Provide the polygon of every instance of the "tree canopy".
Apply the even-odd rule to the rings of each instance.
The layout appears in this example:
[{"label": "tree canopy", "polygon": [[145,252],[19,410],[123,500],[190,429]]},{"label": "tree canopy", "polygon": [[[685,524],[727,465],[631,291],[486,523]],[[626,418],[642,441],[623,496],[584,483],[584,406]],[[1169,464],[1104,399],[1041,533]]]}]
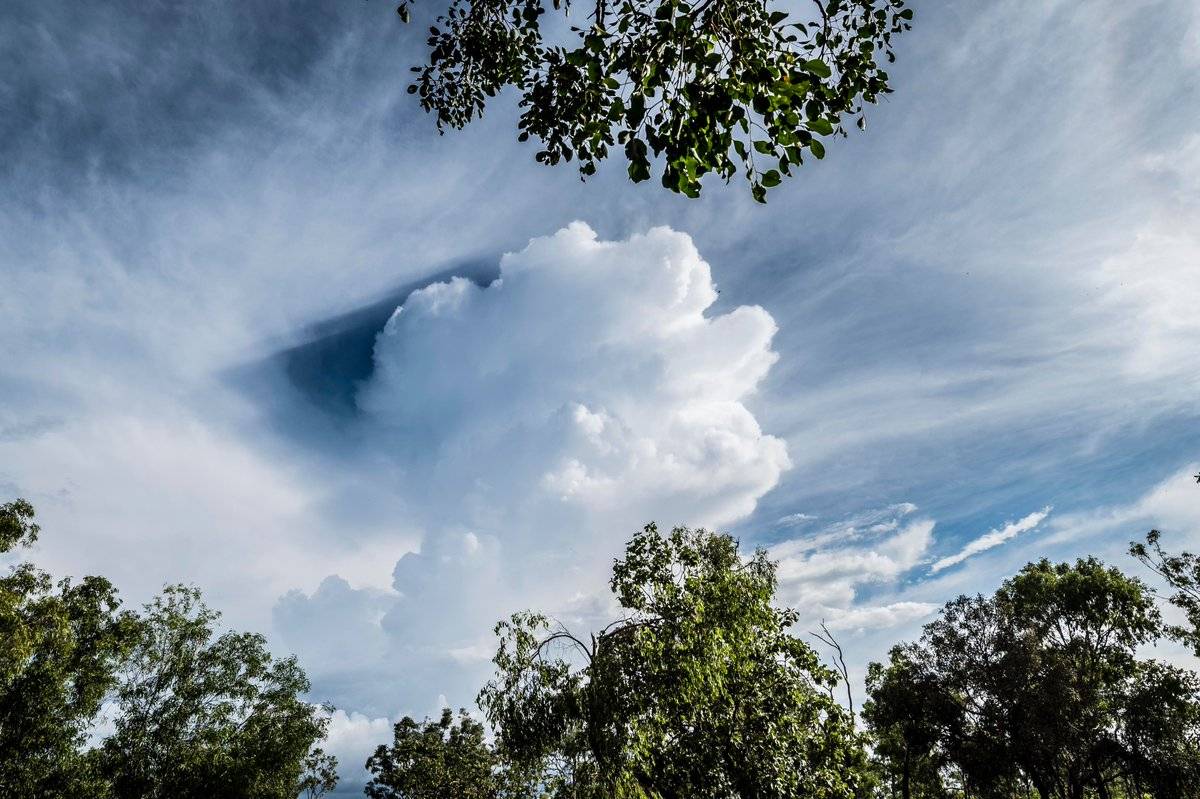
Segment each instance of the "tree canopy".
[{"label": "tree canopy", "polygon": [[1146,536],[1145,542],[1130,542],[1130,553],[1162,578],[1174,592],[1169,601],[1185,613],[1188,625],[1172,625],[1167,628],[1168,634],[1192,648],[1195,655],[1200,657],[1200,555],[1185,551],[1176,555],[1165,551],[1161,547],[1161,532],[1152,529]]},{"label": "tree canopy", "polygon": [[479,702],[495,732],[495,745],[487,745],[477,724],[464,715],[454,723],[448,710],[439,722],[406,719],[396,726],[394,744],[379,749],[367,765],[377,776],[367,794],[391,799],[443,795],[452,778],[469,787],[463,795],[487,797],[690,797],[720,799],[736,797],[840,799],[858,796],[864,753],[850,714],[832,698],[839,679],[808,645],[788,632],[796,617],[793,611],[774,607],[775,567],[762,551],[743,559],[734,538],[680,527],[665,535],[650,524],[629,542],[624,557],[615,562],[610,587],[624,612],[619,619],[592,633],[578,635],[533,612],[518,613],[496,627],[501,640],[495,660],[496,675],[480,693]]},{"label": "tree canopy", "polygon": [[[573,631],[540,614],[522,611],[499,624],[494,676],[477,696],[483,719],[462,710],[419,722],[405,716],[366,763],[371,799],[793,799],[1017,799],[1200,799],[1200,678],[1191,671],[1147,657],[1145,649],[1169,635],[1195,648],[1200,556],[1165,551],[1155,530],[1130,551],[1166,580],[1188,623],[1167,626],[1147,585],[1090,557],[1070,563],[1032,562],[990,595],[961,596],[946,605],[917,641],[893,646],[886,663],[869,664],[863,733],[856,730],[853,711],[836,701],[847,675],[823,664],[814,649],[792,633],[800,614],[776,604],[776,566],[761,549],[747,558],[731,536],[679,527],[664,535],[651,523],[633,537],[613,566],[609,587],[619,611],[615,620],[588,632]],[[219,629],[219,617],[192,587],[170,586],[138,612],[123,609],[115,588],[101,577],[56,581],[29,563],[15,563],[0,579],[0,754],[0,795],[53,799],[183,799],[215,796],[317,799],[337,784],[336,761],[321,750],[329,712],[306,701],[309,683],[294,657],[274,658],[261,635]],[[0,505],[0,555],[34,544],[40,533],[31,505],[19,500]]]},{"label": "tree canopy", "polygon": [[439,720],[419,723],[407,716],[395,725],[393,742],[389,746],[380,745],[365,764],[373,779],[365,787],[365,794],[372,799],[441,799],[446,796],[461,799],[493,799],[502,795],[504,779],[499,758],[486,740],[484,726],[461,710],[456,721],[450,708],[445,708]]},{"label": "tree canopy", "polygon": [[[765,0],[598,0],[581,8],[567,0],[453,0],[428,31],[429,62],[412,68],[417,77],[409,89],[436,118],[438,129],[461,128],[483,113],[488,100],[510,87],[520,96],[519,140],[538,140],[537,161],[548,165],[576,159],[581,177],[592,175],[613,150],[624,150],[629,178],[636,182],[651,178],[652,158],[662,160],[661,185],[690,197],[699,196],[703,176],[712,173],[727,181],[742,169],[758,202],[807,158],[823,158],[828,137],[845,134],[850,119],[865,129],[864,104],[876,102],[892,90],[885,64],[894,60],[893,36],[909,28],[913,13],[902,0],[814,0],[808,15],[796,16]],[[410,0],[403,0],[397,11],[406,22],[410,16]]]},{"label": "tree canopy", "polygon": [[[100,747],[100,762],[118,797],[208,798],[214,795],[293,799],[310,763],[305,763],[316,743],[323,738],[327,719],[302,698],[310,686],[294,657],[273,660],[262,635],[229,631],[216,636],[214,628],[220,615],[204,605],[197,589],[171,585],[147,607],[139,621],[140,635],[130,655],[121,663],[114,698],[117,730]],[[319,769],[324,754],[314,750]]]},{"label": "tree canopy", "polygon": [[[56,581],[29,563],[19,563],[0,579],[0,754],[0,795],[27,797],[101,796],[107,785],[83,746],[105,698],[115,684],[115,670],[137,643],[138,625],[134,615],[122,610],[116,589],[102,577],[87,577],[77,583],[67,579]],[[39,534],[32,506],[21,499],[0,505],[0,555],[34,544]]]},{"label": "tree canopy", "polygon": [[1025,796],[1032,792],[1043,799],[1126,796],[1193,797],[1200,785],[1200,730],[1197,701],[1200,684],[1191,672],[1139,657],[1138,648],[1157,640],[1164,633],[1158,610],[1146,585],[1089,557],[1071,564],[1043,561],[1028,565],[990,597],[961,597],[947,604],[938,619],[926,626],[920,642],[894,647],[887,665],[872,664],[867,682],[871,698],[863,714],[876,739],[875,754],[899,795],[929,797],[964,794],[981,797]]},{"label": "tree canopy", "polygon": [[[303,699],[310,685],[294,658],[273,659],[259,634],[215,631],[218,614],[204,605],[197,589],[171,585],[139,614],[122,608],[116,589],[101,576],[56,582],[29,563],[18,563],[0,581],[0,796],[13,797],[146,799],[226,796],[292,799],[302,791],[315,798],[333,789],[335,761],[320,750],[328,715]],[[34,543],[39,533],[30,504],[18,500],[0,506],[0,555]],[[104,717],[110,717],[114,732],[92,741]]]}]

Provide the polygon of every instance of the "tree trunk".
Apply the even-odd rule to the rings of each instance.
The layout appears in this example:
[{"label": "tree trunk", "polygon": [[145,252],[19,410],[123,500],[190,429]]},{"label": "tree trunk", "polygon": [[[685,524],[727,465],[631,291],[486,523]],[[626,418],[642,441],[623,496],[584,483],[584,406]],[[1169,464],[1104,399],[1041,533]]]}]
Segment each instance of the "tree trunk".
[{"label": "tree trunk", "polygon": [[1068,788],[1068,799],[1083,799],[1083,780],[1077,776],[1073,774],[1069,777]]},{"label": "tree trunk", "polygon": [[1100,799],[1110,799],[1110,794],[1107,783],[1101,770],[1093,762],[1092,769],[1096,784],[1096,788]]}]

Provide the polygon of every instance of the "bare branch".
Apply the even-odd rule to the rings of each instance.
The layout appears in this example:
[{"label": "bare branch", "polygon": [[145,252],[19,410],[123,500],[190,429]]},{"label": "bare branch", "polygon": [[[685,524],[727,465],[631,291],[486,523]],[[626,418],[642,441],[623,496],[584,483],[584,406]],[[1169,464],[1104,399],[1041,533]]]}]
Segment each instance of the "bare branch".
[{"label": "bare branch", "polygon": [[821,633],[810,632],[811,635],[833,650],[835,654],[835,661],[839,671],[845,683],[849,709],[852,715],[854,714],[854,703],[849,675],[842,647],[830,631],[823,619],[820,623]]}]

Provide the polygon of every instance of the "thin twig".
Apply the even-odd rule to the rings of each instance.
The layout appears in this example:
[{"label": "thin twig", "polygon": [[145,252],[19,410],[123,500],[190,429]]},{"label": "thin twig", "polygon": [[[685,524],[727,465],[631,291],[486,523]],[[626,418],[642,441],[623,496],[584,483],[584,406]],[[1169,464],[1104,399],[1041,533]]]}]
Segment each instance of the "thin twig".
[{"label": "thin twig", "polygon": [[820,623],[821,633],[810,632],[811,635],[835,651],[835,661],[845,683],[848,703],[850,712],[854,715],[854,703],[848,670],[845,660],[843,649],[826,625],[823,619]]}]

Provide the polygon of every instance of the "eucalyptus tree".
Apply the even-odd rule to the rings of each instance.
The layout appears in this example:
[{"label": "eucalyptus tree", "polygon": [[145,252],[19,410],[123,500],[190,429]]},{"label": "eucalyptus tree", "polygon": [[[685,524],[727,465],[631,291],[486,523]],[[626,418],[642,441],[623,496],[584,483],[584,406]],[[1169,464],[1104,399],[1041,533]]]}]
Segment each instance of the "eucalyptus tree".
[{"label": "eucalyptus tree", "polygon": [[[272,658],[261,635],[215,631],[218,614],[205,606],[197,589],[170,586],[140,614],[123,609],[115,587],[102,576],[56,582],[29,563],[18,563],[0,578],[0,795],[36,799],[134,799],[233,796],[291,799],[302,793],[312,798],[327,794],[336,783],[335,760],[320,750],[328,715],[303,699],[310,686],[295,658]],[[0,556],[34,543],[40,532],[30,503],[18,500],[0,505]],[[106,720],[114,730],[102,735]]]},{"label": "eucalyptus tree", "polygon": [[428,720],[419,723],[407,716],[394,725],[392,744],[379,746],[365,764],[373,779],[365,787],[365,794],[372,799],[441,799],[446,796],[461,799],[494,799],[511,793],[506,790],[506,774],[494,749],[486,739],[484,726],[461,710],[456,721],[450,708],[446,708],[438,720]]},{"label": "eucalyptus tree", "polygon": [[[104,797],[107,784],[85,752],[86,739],[105,697],[114,685],[116,667],[134,647],[138,628],[132,614],[121,610],[116,589],[102,577],[86,577],[77,582],[65,579],[57,582],[30,563],[18,563],[0,578],[0,796],[27,797]],[[0,505],[0,556],[34,544],[39,534],[33,507],[22,499]]]},{"label": "eucalyptus tree", "polygon": [[701,799],[797,797],[848,799],[858,792],[865,757],[849,713],[832,697],[839,679],[807,644],[789,632],[798,614],[775,606],[775,567],[762,550],[744,559],[733,537],[679,527],[664,536],[651,524],[629,542],[624,557],[615,562],[610,587],[624,612],[620,619],[592,633],[577,635],[535,613],[519,613],[496,627],[502,641],[495,659],[497,674],[480,693],[480,703],[497,734],[497,752],[510,769],[529,775],[546,794],[557,797],[694,797]]},{"label": "eucalyptus tree", "polygon": [[[893,648],[888,666],[871,665],[870,703],[864,715],[890,774],[909,786],[910,796],[938,796],[957,778],[967,794],[980,797],[1040,796],[1067,799],[1122,796],[1195,797],[1200,785],[1200,735],[1195,675],[1138,656],[1139,648],[1159,640],[1164,629],[1152,596],[1144,584],[1089,557],[1072,564],[1032,563],[1002,585],[993,597],[960,597],[946,605],[938,619],[926,626],[920,642]],[[908,767],[922,765],[920,781]]]},{"label": "eucalyptus tree", "polygon": [[1166,629],[1171,636],[1191,647],[1195,655],[1200,657],[1200,555],[1185,551],[1175,555],[1163,550],[1160,543],[1161,533],[1157,530],[1151,530],[1146,536],[1145,542],[1130,542],[1130,554],[1150,568],[1167,583],[1174,592],[1169,598],[1170,602],[1184,612],[1187,620],[1187,625],[1172,625]]},{"label": "eucalyptus tree", "polygon": [[121,665],[114,697],[115,732],[105,740],[99,752],[103,772],[111,780],[114,794],[122,799],[179,799],[230,796],[293,799],[301,788],[314,792],[322,785],[321,772],[331,772],[334,762],[317,748],[325,733],[328,717],[304,699],[310,684],[294,657],[273,658],[262,635],[229,631],[217,634],[219,614],[206,606],[196,588],[171,586],[146,606],[139,623],[139,637],[129,657]]},{"label": "eucalyptus tree", "polygon": [[[765,201],[766,192],[809,158],[823,158],[828,137],[845,134],[849,123],[865,129],[864,104],[874,103],[893,90],[885,66],[894,59],[893,37],[909,28],[913,13],[902,0],[816,0],[798,16],[767,0],[599,0],[583,5],[566,0],[453,0],[428,31],[428,62],[414,67],[415,80],[408,90],[418,95],[423,109],[436,115],[438,129],[461,128],[483,113],[488,100],[511,86],[520,98],[519,140],[538,140],[537,162],[554,164],[575,159],[583,179],[616,149],[624,152],[629,177],[636,182],[651,177],[651,158],[662,158],[662,186],[693,198],[699,195],[703,176],[712,173],[727,181],[743,170],[755,199]],[[406,22],[410,16],[410,0],[402,0],[397,11]]]}]

